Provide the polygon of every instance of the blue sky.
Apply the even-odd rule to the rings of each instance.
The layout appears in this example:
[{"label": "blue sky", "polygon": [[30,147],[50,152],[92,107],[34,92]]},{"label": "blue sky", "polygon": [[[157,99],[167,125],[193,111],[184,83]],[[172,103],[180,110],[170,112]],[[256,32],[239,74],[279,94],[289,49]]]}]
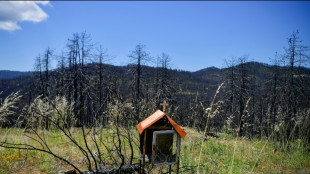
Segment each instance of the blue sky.
[{"label": "blue sky", "polygon": [[[299,30],[301,39],[305,45],[310,45],[310,2],[270,2],[266,1],[262,2],[224,1],[219,2],[201,1],[191,2],[187,1],[151,2],[118,1],[114,2],[104,1],[81,1],[73,2],[52,1],[48,3],[38,3],[30,2],[26,5],[22,4],[6,6],[5,2],[0,2],[0,69],[28,71],[33,69],[34,59],[49,46],[58,54],[65,49],[67,39],[71,37],[73,33],[85,31],[91,35],[94,42],[100,44],[107,49],[108,54],[115,57],[107,63],[118,65],[125,65],[130,62],[129,53],[138,43],[146,45],[146,50],[154,59],[163,52],[167,53],[172,59],[172,68],[193,71],[212,66],[221,68],[225,66],[224,60],[232,57],[249,56],[248,60],[253,60],[268,63],[276,51],[283,54],[283,49],[287,44],[287,39],[293,31]],[[31,13],[17,14],[24,10]],[[7,8],[16,8],[15,12]]]}]

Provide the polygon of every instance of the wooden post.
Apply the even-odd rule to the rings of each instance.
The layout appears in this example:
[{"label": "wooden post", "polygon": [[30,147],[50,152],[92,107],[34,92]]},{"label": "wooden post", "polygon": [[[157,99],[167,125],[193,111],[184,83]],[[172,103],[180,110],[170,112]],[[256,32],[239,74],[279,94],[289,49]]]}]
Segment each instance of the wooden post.
[{"label": "wooden post", "polygon": [[[156,145],[152,144],[152,160],[151,158],[152,162],[152,169],[154,166],[155,156],[156,148],[155,150],[155,146]],[[154,136],[153,139],[154,141]]]},{"label": "wooden post", "polygon": [[169,105],[165,102],[167,101],[165,101],[159,105],[163,106],[163,111],[164,113],[166,109],[166,105],[167,106]]},{"label": "wooden post", "polygon": [[141,157],[139,160],[139,165],[138,174],[141,174]]},{"label": "wooden post", "polygon": [[178,138],[177,143],[178,143],[177,146],[178,150],[177,157],[177,172],[175,173],[179,174],[179,167],[180,159],[179,161],[180,151],[181,143],[181,139],[179,135],[177,135],[177,140]]},{"label": "wooden post", "polygon": [[144,174],[145,160],[146,146],[146,140],[147,128],[144,132],[144,137],[143,150],[143,166],[142,171],[143,169],[142,173]]},{"label": "wooden post", "polygon": [[179,156],[177,159],[177,172],[175,173],[179,174]]}]

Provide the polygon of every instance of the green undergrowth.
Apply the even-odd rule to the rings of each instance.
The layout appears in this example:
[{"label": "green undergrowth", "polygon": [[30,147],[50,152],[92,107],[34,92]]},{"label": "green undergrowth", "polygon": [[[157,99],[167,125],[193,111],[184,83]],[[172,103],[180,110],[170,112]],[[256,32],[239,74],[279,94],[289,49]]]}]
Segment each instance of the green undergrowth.
[{"label": "green undergrowth", "polygon": [[[281,148],[281,143],[265,139],[256,139],[236,138],[229,134],[219,133],[219,138],[208,138],[206,141],[202,134],[191,128],[184,128],[188,135],[181,141],[180,169],[180,173],[199,173],[215,173],[310,173],[310,153],[309,145],[305,144],[302,140],[297,140],[289,144],[286,149]],[[0,148],[0,173],[58,173],[62,171],[72,170],[72,167],[46,153],[35,151],[29,151],[14,149]],[[46,137],[52,151],[70,161],[84,171],[88,169],[85,166],[85,162],[80,151],[59,131],[45,131]],[[39,144],[24,136],[26,130],[13,128],[11,129],[0,129],[0,140],[17,143],[27,143],[39,148]],[[134,163],[136,163],[139,156],[138,144],[139,140],[138,132],[134,128],[132,129],[134,152]],[[105,141],[107,146],[112,146],[111,137],[113,130],[105,128],[102,134],[102,140]],[[73,128],[72,131],[76,139],[84,147],[82,132],[78,128]],[[127,141],[123,146],[124,151],[127,155],[131,152]],[[201,144],[203,145],[199,169],[198,166],[199,156]],[[104,154],[107,154],[105,147],[99,146]],[[26,133],[29,135],[34,136],[32,133]],[[105,160],[109,160],[108,154]],[[90,145],[91,149],[94,146]],[[89,137],[88,141],[91,141]]]},{"label": "green undergrowth", "polygon": [[293,142],[290,142],[290,149],[281,149],[279,143],[266,139],[262,140],[258,139],[237,138],[230,135],[220,133],[218,138],[208,138],[207,140],[202,140],[202,136],[192,129],[188,129],[189,135],[183,142],[181,160],[182,166],[197,166],[201,142],[205,141],[203,144],[201,160],[199,169],[197,167],[192,167],[186,171],[189,173],[196,173],[198,170],[202,173],[310,173],[310,153],[309,145],[304,144],[302,140],[297,140]]}]

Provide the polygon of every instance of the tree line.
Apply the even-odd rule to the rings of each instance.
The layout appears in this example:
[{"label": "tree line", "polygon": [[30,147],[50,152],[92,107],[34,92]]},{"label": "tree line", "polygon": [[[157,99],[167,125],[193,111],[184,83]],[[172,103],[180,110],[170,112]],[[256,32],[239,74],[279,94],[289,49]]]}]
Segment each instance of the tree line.
[{"label": "tree line", "polygon": [[[111,58],[102,46],[96,47],[93,43],[90,35],[85,32],[75,33],[68,40],[65,50],[59,55],[55,55],[53,50],[48,47],[44,52],[35,59],[35,68],[34,81],[30,89],[29,93],[29,102],[38,95],[42,98],[53,99],[57,96],[65,97],[68,102],[73,104],[73,113],[76,123],[68,123],[69,126],[77,126],[99,124],[108,124],[104,122],[110,119],[106,115],[109,105],[113,105],[118,102],[127,103],[130,112],[128,116],[131,123],[137,124],[142,118],[143,114],[151,112],[151,108],[156,108],[162,100],[169,100],[171,88],[168,72],[170,58],[166,53],[162,53],[157,59],[156,75],[155,79],[148,78],[144,69],[147,64],[153,61],[145,49],[145,46],[141,44],[137,45],[128,55],[131,61],[127,72],[123,72],[122,76],[128,77],[128,79],[118,79],[112,74],[107,74],[104,69],[106,61]],[[51,70],[51,59],[58,59],[57,69]],[[49,124],[46,120],[45,129],[49,129]],[[124,82],[130,86],[123,87]]]}]

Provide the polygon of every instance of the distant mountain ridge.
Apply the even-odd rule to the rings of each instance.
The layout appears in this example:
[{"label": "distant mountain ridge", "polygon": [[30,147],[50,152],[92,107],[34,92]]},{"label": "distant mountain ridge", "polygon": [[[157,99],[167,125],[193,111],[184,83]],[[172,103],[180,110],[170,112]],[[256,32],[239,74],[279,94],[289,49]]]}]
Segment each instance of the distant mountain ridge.
[{"label": "distant mountain ridge", "polygon": [[27,76],[33,73],[34,72],[28,71],[18,71],[4,70],[0,70],[0,79],[9,79],[22,76]]},{"label": "distant mountain ridge", "polygon": [[[7,79],[11,79],[17,77],[23,76],[27,76],[35,72],[33,71],[23,71],[5,70],[0,70],[0,80]],[[226,69],[224,68],[219,68],[212,66],[210,67],[209,67],[199,70],[193,72],[185,70],[175,70],[176,71],[186,72],[189,73],[200,76],[201,75],[205,74],[214,73],[221,72],[219,71]],[[105,64],[103,65],[109,69],[112,69],[118,71],[122,71],[133,65],[129,64],[124,66],[120,66],[108,64]],[[271,66],[267,64],[258,62],[249,62],[249,64],[253,64],[252,63],[260,65],[269,66]],[[144,66],[147,67],[148,67],[149,70],[155,68],[155,67]],[[174,72],[174,69],[172,69],[173,70]],[[307,69],[306,67],[305,69]]]},{"label": "distant mountain ridge", "polygon": [[[206,75],[211,76],[215,76],[219,75],[223,73],[228,69],[226,68],[219,68],[212,66],[206,68],[192,72],[191,71],[171,69],[169,70],[175,73],[171,73],[175,75],[179,73],[191,74],[191,76],[202,78]],[[0,80],[12,79],[18,77],[28,76],[36,72],[32,71],[22,71],[4,70],[0,70]],[[127,72],[133,65],[129,64],[124,66],[120,66],[108,64],[104,64],[104,68],[109,71],[116,72],[121,74]],[[266,63],[252,61],[246,63],[245,62],[246,66],[251,67],[257,69],[269,69],[273,67],[273,65],[270,65]],[[144,66],[145,70],[150,72],[145,73],[147,74],[145,75],[153,75],[156,68],[154,67],[148,66]],[[304,67],[296,67],[296,68],[301,70],[302,72],[307,74],[310,73],[310,68]],[[94,66],[95,62],[94,64],[91,64],[85,65],[90,67]],[[281,68],[279,69],[284,69],[287,67],[282,66],[278,66]],[[236,69],[239,65],[235,65]],[[52,70],[50,71],[52,72],[56,69]]]}]

